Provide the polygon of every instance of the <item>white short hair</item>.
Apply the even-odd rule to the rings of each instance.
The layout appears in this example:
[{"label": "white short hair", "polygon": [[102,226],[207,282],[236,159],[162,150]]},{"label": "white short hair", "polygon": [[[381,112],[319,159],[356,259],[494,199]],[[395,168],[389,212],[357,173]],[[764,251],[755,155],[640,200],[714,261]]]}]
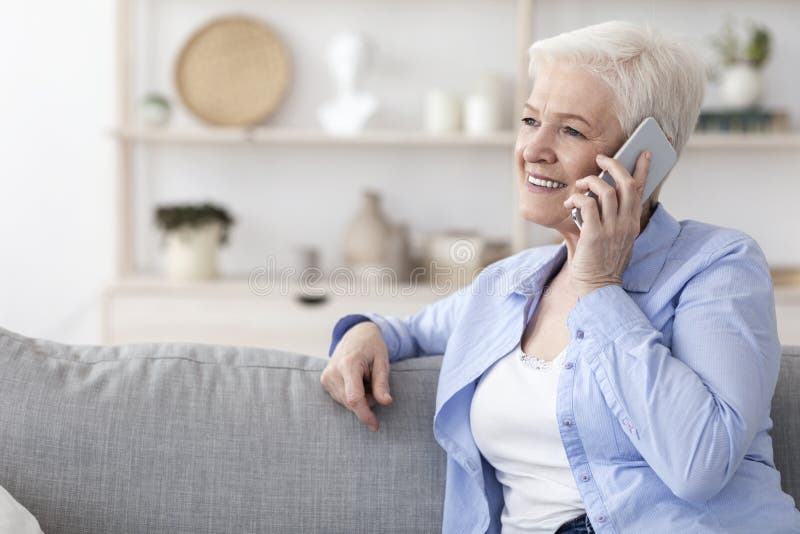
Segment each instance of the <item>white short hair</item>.
[{"label": "white short hair", "polygon": [[657,32],[648,26],[641,26],[625,21],[609,21],[575,30],[537,41],[529,49],[529,74],[535,80],[540,67],[552,61],[561,62],[588,70],[607,83],[615,96],[614,111],[627,138],[646,116],[653,116],[672,141],[676,151],[679,155],[695,127],[704,95],[706,80],[706,71],[702,59],[689,47],[677,39]]}]

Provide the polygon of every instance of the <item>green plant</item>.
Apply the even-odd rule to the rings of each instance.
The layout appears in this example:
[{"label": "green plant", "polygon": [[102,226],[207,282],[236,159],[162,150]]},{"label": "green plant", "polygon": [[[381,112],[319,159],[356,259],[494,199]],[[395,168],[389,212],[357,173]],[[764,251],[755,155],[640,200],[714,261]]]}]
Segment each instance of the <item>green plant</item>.
[{"label": "green plant", "polygon": [[228,228],[235,223],[234,219],[223,207],[208,203],[202,204],[179,204],[158,206],[155,213],[155,220],[158,227],[165,232],[169,232],[185,226],[196,227],[212,223],[219,223],[222,228],[220,243],[224,244],[228,242]]},{"label": "green plant", "polygon": [[158,93],[147,93],[142,99],[142,103],[147,104],[156,104],[168,108],[169,106],[169,101],[162,95]]},{"label": "green plant", "polygon": [[164,107],[169,107],[169,101],[163,95],[154,92],[150,92],[143,97],[142,100],[143,103],[160,105]]},{"label": "green plant", "polygon": [[771,37],[769,31],[763,27],[753,27],[751,40],[747,45],[745,53],[747,60],[754,66],[758,68],[767,60],[770,52]]},{"label": "green plant", "polygon": [[749,25],[749,40],[742,46],[740,38],[734,28],[733,20],[728,18],[719,34],[710,37],[710,43],[720,56],[723,65],[728,66],[738,63],[746,62],[756,68],[760,68],[768,59],[771,49],[771,34],[766,27],[757,25],[751,21]]}]

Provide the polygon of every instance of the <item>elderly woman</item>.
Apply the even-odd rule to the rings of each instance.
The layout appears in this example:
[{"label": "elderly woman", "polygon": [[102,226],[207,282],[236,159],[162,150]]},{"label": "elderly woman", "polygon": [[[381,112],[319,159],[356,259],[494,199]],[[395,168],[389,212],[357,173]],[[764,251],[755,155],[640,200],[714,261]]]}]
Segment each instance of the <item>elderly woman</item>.
[{"label": "elderly woman", "polygon": [[[379,427],[371,406],[392,403],[388,385],[389,361],[443,353],[433,430],[448,459],[442,530],[449,533],[680,532],[800,532],[800,516],[791,497],[781,491],[770,439],[770,408],[779,369],[780,351],[769,270],[759,246],[744,233],[692,221],[676,221],[658,201],[659,188],[643,203],[642,194],[649,156],[643,152],[632,175],[611,157],[645,116],[654,116],[680,155],[696,122],[704,91],[703,64],[681,43],[628,23],[610,21],[536,42],[529,51],[533,89],[524,107],[516,148],[520,212],[530,222],[558,230],[565,240],[562,245],[531,248],[486,267],[468,287],[425,307],[416,315],[400,318],[370,314],[345,316],[334,326],[330,360],[320,379],[325,389],[374,431]],[[580,231],[571,218],[571,208],[580,207],[584,225]],[[604,168],[618,184],[613,188],[596,176]]]}]

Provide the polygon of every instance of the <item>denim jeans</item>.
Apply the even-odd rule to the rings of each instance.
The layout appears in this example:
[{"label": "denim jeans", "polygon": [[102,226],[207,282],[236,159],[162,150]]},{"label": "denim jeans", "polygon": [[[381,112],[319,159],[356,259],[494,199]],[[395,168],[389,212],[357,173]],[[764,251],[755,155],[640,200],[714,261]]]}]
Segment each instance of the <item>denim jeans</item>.
[{"label": "denim jeans", "polygon": [[594,534],[594,530],[586,514],[580,516],[562,524],[556,532],[556,534]]}]

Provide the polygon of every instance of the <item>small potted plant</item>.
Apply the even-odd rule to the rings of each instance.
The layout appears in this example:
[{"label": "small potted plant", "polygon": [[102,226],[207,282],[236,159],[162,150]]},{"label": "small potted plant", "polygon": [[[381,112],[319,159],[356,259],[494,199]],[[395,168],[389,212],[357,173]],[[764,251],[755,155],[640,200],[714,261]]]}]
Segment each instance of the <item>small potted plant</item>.
[{"label": "small potted plant", "polygon": [[222,207],[209,203],[202,204],[182,204],[158,206],[155,213],[155,223],[163,233],[161,245],[165,245],[164,270],[167,277],[174,280],[196,280],[216,278],[218,274],[217,261],[218,247],[227,243],[229,229],[235,219]]},{"label": "small potted plant", "polygon": [[166,97],[159,93],[153,92],[149,92],[139,101],[139,111],[142,121],[146,126],[160,128],[167,124],[171,115],[171,106],[169,101]]},{"label": "small potted plant", "polygon": [[720,78],[720,95],[723,102],[728,107],[740,109],[754,106],[760,98],[763,86],[761,69],[769,57],[771,49],[771,38],[769,30],[765,27],[750,23],[749,37],[744,43],[733,27],[732,19],[728,19],[719,35],[711,37],[711,44],[719,55],[722,65],[722,70]]}]

